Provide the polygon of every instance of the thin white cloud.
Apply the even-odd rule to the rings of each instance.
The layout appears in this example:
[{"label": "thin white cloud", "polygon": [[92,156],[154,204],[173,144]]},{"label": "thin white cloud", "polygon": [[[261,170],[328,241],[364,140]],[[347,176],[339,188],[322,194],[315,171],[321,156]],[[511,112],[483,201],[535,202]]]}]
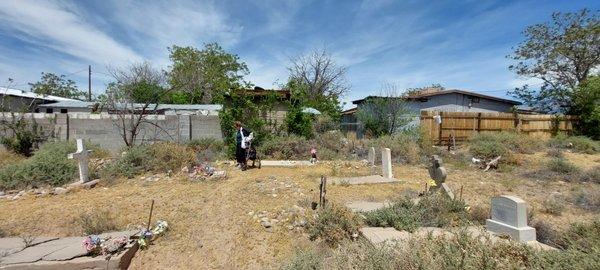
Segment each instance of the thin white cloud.
[{"label": "thin white cloud", "polygon": [[120,43],[84,20],[65,5],[58,2],[21,0],[23,1],[0,1],[0,28],[4,31],[12,31],[13,36],[27,42],[38,41],[35,45],[49,48],[93,63],[104,64],[110,63],[115,64],[120,64],[132,61],[138,61],[143,58],[128,47]]}]

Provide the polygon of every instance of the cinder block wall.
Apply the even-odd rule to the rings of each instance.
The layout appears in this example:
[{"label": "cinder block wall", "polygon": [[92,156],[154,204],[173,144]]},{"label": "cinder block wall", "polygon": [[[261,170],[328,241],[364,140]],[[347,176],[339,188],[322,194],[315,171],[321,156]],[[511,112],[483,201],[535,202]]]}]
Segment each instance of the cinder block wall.
[{"label": "cinder block wall", "polygon": [[[121,122],[117,115],[80,113],[64,114],[28,114],[28,120],[33,116],[37,123],[41,125],[47,134],[53,133],[55,138],[61,140],[68,140],[83,139],[99,145],[103,148],[110,150],[119,150],[125,145],[122,136],[123,131]],[[172,141],[184,143],[192,139],[209,138],[222,139],[220,121],[217,115],[147,115],[140,126],[137,138],[137,143],[148,143],[160,141]]]}]

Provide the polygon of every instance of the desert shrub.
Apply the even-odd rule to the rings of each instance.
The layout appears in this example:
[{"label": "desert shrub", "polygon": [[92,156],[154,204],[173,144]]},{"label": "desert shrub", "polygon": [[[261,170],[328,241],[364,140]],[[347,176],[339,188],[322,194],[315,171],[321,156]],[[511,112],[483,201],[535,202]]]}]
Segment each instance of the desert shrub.
[{"label": "desert shrub", "polygon": [[221,140],[214,138],[203,138],[199,139],[194,139],[188,142],[188,146],[197,152],[210,151],[217,153],[223,151],[224,147],[224,142]]},{"label": "desert shrub", "polygon": [[101,170],[100,175],[104,178],[108,178],[122,176],[130,178],[145,172],[164,172],[177,170],[184,166],[188,166],[194,164],[196,160],[194,151],[190,148],[179,144],[168,142],[163,142],[150,145],[142,145],[128,148],[121,157]]},{"label": "desert shrub", "polygon": [[67,183],[76,177],[77,167],[74,161],[67,158],[68,154],[76,150],[75,145],[71,142],[66,142],[49,142],[44,144],[36,151],[32,157],[21,162],[6,166],[0,170],[0,188],[10,189],[19,188],[24,188],[29,186],[60,185]]},{"label": "desert shrub", "polygon": [[572,196],[571,201],[573,203],[579,207],[586,210],[591,211],[600,211],[600,191],[591,189],[589,190],[581,190],[577,192]]},{"label": "desert shrub", "polygon": [[503,131],[496,133],[481,133],[477,134],[470,139],[470,144],[478,144],[479,147],[486,144],[483,142],[495,142],[493,145],[501,144],[503,146],[507,149],[513,152],[526,154],[535,152],[543,147],[543,143],[539,139],[521,134],[510,132]]},{"label": "desert shrub", "polygon": [[553,158],[547,163],[547,167],[550,171],[561,174],[569,174],[574,173],[578,171],[578,168],[573,164],[567,160],[563,158]]},{"label": "desert shrub", "polygon": [[340,207],[330,204],[318,212],[316,218],[310,221],[307,226],[307,231],[311,240],[321,239],[330,246],[335,246],[345,239],[352,239],[358,236],[358,230],[361,223],[360,219],[346,208],[344,207]]},{"label": "desert shrub", "polygon": [[394,135],[382,136],[368,142],[368,146],[377,148],[383,147],[390,148],[393,160],[400,163],[414,164],[421,161],[422,153],[419,143],[420,135],[412,130],[398,133]]},{"label": "desert shrub", "polygon": [[278,159],[295,159],[299,158],[306,159],[310,158],[310,154],[311,142],[303,137],[292,135],[283,137],[273,137],[272,139],[264,141],[262,145],[259,148],[259,150],[263,155],[272,157]]},{"label": "desert shrub", "polygon": [[411,200],[403,198],[387,207],[365,213],[365,221],[369,226],[378,227],[393,227],[398,230],[405,230],[411,232],[415,231],[420,225],[420,217],[421,211]]},{"label": "desert shrub", "polygon": [[486,219],[490,218],[490,208],[486,206],[476,205],[469,208],[469,219],[473,222],[478,224],[483,225],[486,223]]},{"label": "desert shrub", "polygon": [[542,211],[548,214],[555,215],[561,215],[565,208],[565,203],[563,199],[556,196],[552,196],[544,201],[543,207]]},{"label": "desert shrub", "polygon": [[554,158],[564,158],[564,155],[561,149],[559,148],[551,148],[546,152],[547,156]]},{"label": "desert shrub", "polygon": [[500,142],[496,141],[477,140],[469,142],[469,152],[474,156],[479,158],[490,159],[494,158],[498,156],[506,157],[508,155],[509,151],[505,145]]},{"label": "desert shrub", "polygon": [[25,159],[25,157],[16,153],[10,151],[0,150],[0,168],[6,167],[6,166],[18,163]]},{"label": "desert shrub", "polygon": [[298,249],[295,253],[291,260],[287,263],[280,269],[284,270],[315,270],[322,269],[323,261],[323,254],[312,249]]},{"label": "desert shrub", "polygon": [[596,166],[596,167],[589,169],[581,173],[579,177],[579,181],[583,182],[587,182],[600,183],[600,166]]},{"label": "desert shrub", "polygon": [[559,134],[548,141],[548,145],[551,147],[560,148],[565,148],[572,149],[573,151],[590,154],[600,153],[600,143],[589,138],[584,136],[567,136],[563,134]]},{"label": "desert shrub", "polygon": [[426,226],[441,227],[459,225],[468,220],[468,215],[466,211],[466,206],[463,202],[456,200],[452,200],[442,194],[436,193],[424,197],[416,204],[409,199],[405,198],[401,198],[390,206],[369,212],[365,213],[365,221],[368,225],[378,227],[393,227],[399,230],[405,230],[411,232],[422,226]]},{"label": "desert shrub", "polygon": [[530,222],[532,227],[536,229],[536,239],[538,242],[546,244],[552,246],[556,246],[559,241],[560,235],[558,231],[554,229],[554,226],[546,221],[536,219]]},{"label": "desert shrub", "polygon": [[95,211],[91,213],[82,213],[79,217],[75,219],[75,223],[80,227],[85,235],[100,234],[105,232],[114,231],[119,229],[114,220],[114,217],[107,211],[99,210],[101,211]]}]

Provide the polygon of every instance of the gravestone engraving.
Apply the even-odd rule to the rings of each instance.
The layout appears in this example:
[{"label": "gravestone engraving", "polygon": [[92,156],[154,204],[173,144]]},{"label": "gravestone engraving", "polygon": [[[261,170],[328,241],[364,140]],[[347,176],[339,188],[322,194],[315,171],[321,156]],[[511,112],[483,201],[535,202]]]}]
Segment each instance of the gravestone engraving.
[{"label": "gravestone engraving", "polygon": [[389,148],[383,148],[382,151],[382,176],[389,179],[393,178],[392,168],[391,151]]},{"label": "gravestone engraving", "polygon": [[77,160],[78,163],[80,179],[81,183],[85,183],[89,181],[89,173],[88,160],[91,150],[86,150],[82,139],[77,139],[76,144],[77,142],[77,151],[68,155],[68,158]]},{"label": "gravestone engraving", "polygon": [[509,236],[514,240],[521,242],[533,241],[536,240],[536,233],[535,228],[529,227],[527,224],[527,203],[518,197],[503,195],[505,196],[495,197],[491,199],[491,219],[486,219],[486,227],[488,231],[498,234],[504,234]]}]

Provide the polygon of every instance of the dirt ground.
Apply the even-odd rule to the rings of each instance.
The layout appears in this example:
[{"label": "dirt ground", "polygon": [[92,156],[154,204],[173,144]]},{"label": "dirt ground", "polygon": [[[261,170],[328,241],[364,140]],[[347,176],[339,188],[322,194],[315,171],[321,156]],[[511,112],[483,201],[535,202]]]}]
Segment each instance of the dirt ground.
[{"label": "dirt ground", "polygon": [[[242,173],[230,165],[223,164],[219,165],[228,171],[228,180],[192,182],[186,176],[176,175],[171,177],[164,175],[157,181],[151,182],[141,178],[116,180],[112,185],[104,184],[89,190],[79,190],[62,195],[37,197],[33,195],[27,195],[15,201],[0,200],[0,228],[13,234],[30,234],[54,236],[82,235],[81,229],[75,221],[80,214],[108,209],[123,229],[132,228],[146,223],[151,199],[155,200],[154,222],[160,218],[169,222],[169,231],[146,250],[138,252],[132,262],[131,269],[271,269],[276,268],[289,259],[296,248],[312,244],[302,230],[287,228],[290,224],[283,220],[275,224],[272,231],[266,230],[253,216],[261,211],[267,211],[274,219],[282,210],[286,211],[296,205],[307,208],[309,203],[316,200],[320,175],[368,175],[371,170],[359,162],[325,162],[314,167],[253,169]],[[599,184],[536,180],[523,177],[521,171],[538,168],[548,159],[543,152],[519,157],[524,161],[517,169],[484,172],[465,163],[459,164],[447,163],[448,174],[447,183],[454,189],[457,197],[462,186],[464,200],[470,205],[489,206],[490,198],[496,195],[509,194],[521,197],[531,205],[537,219],[543,219],[558,227],[564,227],[575,221],[587,221],[600,218],[600,214],[584,210],[567,201],[563,215],[555,216],[542,213],[542,204],[549,195],[558,194],[567,197],[580,190],[593,190],[600,192]],[[370,200],[377,201],[396,198],[406,189],[422,190],[429,177],[425,165],[394,165],[394,175],[401,183],[363,186],[332,185],[327,189],[330,202],[341,204],[353,200]],[[582,168],[600,167],[600,156],[568,153],[566,157]]]}]

